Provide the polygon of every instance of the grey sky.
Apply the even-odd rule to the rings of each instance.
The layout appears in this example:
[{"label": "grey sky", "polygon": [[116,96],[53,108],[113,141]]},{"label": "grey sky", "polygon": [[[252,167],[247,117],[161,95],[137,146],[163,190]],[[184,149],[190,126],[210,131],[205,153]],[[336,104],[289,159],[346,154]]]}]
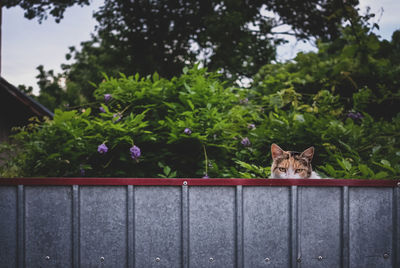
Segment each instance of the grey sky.
[{"label": "grey sky", "polygon": [[[102,0],[94,0],[89,7],[74,7],[67,10],[64,18],[59,24],[55,23],[52,17],[40,24],[35,20],[28,20],[23,17],[23,12],[21,8],[3,9],[2,76],[14,85],[24,84],[28,86],[32,86],[37,89],[35,76],[39,75],[36,66],[43,64],[46,70],[53,69],[57,72],[61,72],[60,65],[66,62],[65,55],[68,51],[68,47],[73,46],[79,47],[80,42],[85,41],[90,39],[90,34],[94,32],[94,27],[96,22],[92,17],[92,12],[101,5]],[[365,11],[366,6],[370,6],[373,13],[377,14],[373,21],[378,22],[383,7],[384,12],[379,22],[380,28],[376,33],[389,40],[393,31],[400,28],[400,4],[399,0],[360,0],[360,4],[361,10]],[[316,50],[310,43],[296,42],[295,38],[289,38],[289,43],[278,48],[278,60],[283,60],[293,58],[298,51],[305,51]]]}]

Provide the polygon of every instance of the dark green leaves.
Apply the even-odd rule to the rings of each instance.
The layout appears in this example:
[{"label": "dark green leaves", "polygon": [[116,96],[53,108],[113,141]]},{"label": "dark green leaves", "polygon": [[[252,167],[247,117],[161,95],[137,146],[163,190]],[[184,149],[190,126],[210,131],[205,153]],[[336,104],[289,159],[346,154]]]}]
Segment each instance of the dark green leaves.
[{"label": "dark green leaves", "polygon": [[[95,91],[96,102],[87,107],[69,111],[56,110],[54,120],[40,123],[35,120],[14,137],[19,149],[1,168],[2,176],[77,176],[116,177],[204,177],[228,177],[265,178],[269,176],[271,162],[270,145],[275,142],[287,150],[301,151],[313,145],[316,149],[312,167],[323,176],[337,178],[369,178],[374,179],[399,178],[400,170],[400,116],[395,116],[389,121],[374,118],[365,112],[357,114],[352,106],[351,115],[334,91],[323,89],[314,94],[304,93],[297,89],[299,78],[292,74],[293,62],[281,66],[285,70],[287,82],[282,83],[282,73],[269,72],[265,83],[261,82],[255,90],[230,87],[220,81],[219,76],[197,66],[186,69],[183,75],[167,80],[154,75],[146,77],[122,75],[118,78],[106,78]],[[141,155],[137,160],[132,159],[130,149],[134,146],[140,147]],[[279,90],[262,95],[265,86],[275,85]],[[107,153],[98,154],[98,146],[104,143],[107,147]],[[12,145],[2,145],[2,151],[12,150]],[[113,98],[105,103],[104,94],[110,94]],[[359,94],[359,106],[366,98]],[[105,112],[99,113],[99,107],[103,108]],[[303,80],[301,85],[308,85]]]}]

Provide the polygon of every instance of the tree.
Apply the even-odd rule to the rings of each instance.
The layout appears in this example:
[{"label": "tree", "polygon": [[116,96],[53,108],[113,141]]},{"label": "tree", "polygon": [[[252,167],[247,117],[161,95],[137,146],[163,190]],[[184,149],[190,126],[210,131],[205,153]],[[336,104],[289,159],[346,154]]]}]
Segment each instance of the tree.
[{"label": "tree", "polygon": [[[201,59],[205,66],[212,70],[223,69],[225,74],[229,77],[251,76],[264,64],[274,59],[275,55],[275,47],[283,41],[275,35],[273,31],[274,27],[286,23],[292,26],[293,30],[292,34],[302,38],[316,37],[328,40],[337,37],[339,33],[338,27],[343,21],[344,13],[339,12],[341,6],[332,1],[308,0],[310,1],[291,0],[283,2],[275,0],[265,1],[256,0],[242,1],[217,1],[207,0],[173,1],[169,0],[159,1],[118,1],[106,0],[103,7],[94,14],[99,23],[98,34],[102,45],[108,49],[116,49],[124,54],[128,65],[124,69],[129,73],[151,74],[156,70],[161,76],[170,77],[179,73],[185,64]],[[266,15],[266,11],[272,11],[280,16],[279,20]],[[350,6],[354,6],[359,1],[351,1]]]},{"label": "tree", "polygon": [[38,80],[37,84],[38,84],[40,92],[39,96],[32,95],[32,87],[27,88],[26,86],[20,84],[19,88],[24,92],[37,100],[51,110],[61,107],[65,108],[71,106],[78,106],[83,102],[84,98],[81,94],[80,90],[73,85],[65,86],[65,77],[61,74],[54,74],[53,70],[46,71],[42,65],[41,65],[36,68],[40,72],[36,77]]},{"label": "tree", "polygon": [[[253,83],[260,95],[265,97],[268,101],[281,103],[281,107],[288,102],[266,97],[279,93],[278,96],[289,96],[289,92],[295,91],[311,97],[322,89],[338,95],[341,104],[347,110],[353,109],[355,113],[365,112],[377,118],[390,119],[398,114],[400,103],[400,30],[394,32],[391,41],[379,40],[378,36],[372,32],[372,28],[365,17],[358,22],[343,28],[341,36],[332,42],[318,42],[318,52],[300,53],[291,61],[284,63],[265,65],[253,78]],[[312,103],[316,101],[314,97],[308,98],[308,102]]]},{"label": "tree", "polygon": [[[274,32],[274,28],[283,24],[289,24],[293,30],[283,34],[291,34],[303,39],[314,38],[329,40],[336,38],[339,34],[339,28],[346,16],[341,1],[307,0],[271,0],[267,1],[255,0],[242,1],[238,0],[215,1],[211,0],[167,0],[151,1],[145,0],[125,1],[105,0],[103,5],[94,15],[98,22],[97,33],[92,40],[83,43],[82,51],[72,49],[68,57],[73,57],[75,62],[64,67],[69,80],[83,90],[85,97],[90,98],[94,88],[89,87],[88,81],[99,83],[102,79],[101,71],[113,75],[119,73],[148,75],[156,71],[163,77],[169,78],[180,73],[184,66],[199,61],[211,71],[219,70],[232,81],[242,77],[251,77],[265,64],[275,59],[275,47],[284,41]],[[88,4],[87,0],[74,0],[61,3],[57,1],[12,1],[6,1],[5,7],[19,5],[26,10],[25,15],[29,18],[36,17],[40,20],[46,18],[49,14],[55,17],[57,22],[61,19],[66,8],[75,4],[83,5]],[[345,6],[355,11],[353,7],[358,4],[358,0],[350,0]],[[271,16],[267,11],[277,14],[279,18]]]},{"label": "tree", "polygon": [[10,8],[15,6],[19,6],[25,10],[25,17],[29,19],[37,18],[41,22],[45,19],[50,15],[55,18],[56,22],[60,22],[66,9],[76,4],[82,6],[89,5],[90,0],[68,0],[58,1],[56,0],[52,1],[30,0],[2,0],[1,5],[6,8]]}]

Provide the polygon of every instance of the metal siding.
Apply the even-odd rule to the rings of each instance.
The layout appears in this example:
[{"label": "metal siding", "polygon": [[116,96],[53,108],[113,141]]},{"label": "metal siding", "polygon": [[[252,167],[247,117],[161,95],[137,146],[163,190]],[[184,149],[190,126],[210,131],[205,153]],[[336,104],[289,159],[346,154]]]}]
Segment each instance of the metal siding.
[{"label": "metal siding", "polygon": [[[371,268],[380,267],[378,268],[392,267],[392,261],[390,256],[392,253],[392,238],[393,232],[392,209],[392,196],[393,190],[390,188],[350,188],[349,194],[350,204],[350,218],[349,222],[350,226],[350,267]],[[384,254],[390,254],[385,259]]]},{"label": "metal siding", "polygon": [[330,267],[335,268],[340,267],[341,263],[341,188],[337,187],[322,187],[318,188],[312,187],[300,187],[299,190],[299,249],[302,261],[301,265],[308,268],[319,267],[327,268]]},{"label": "metal siding", "polygon": [[71,186],[48,186],[46,187],[25,187],[25,267],[72,267],[72,211]]},{"label": "metal siding", "polygon": [[135,263],[135,267],[181,267],[182,260],[181,251],[182,247],[181,242],[181,187],[166,187],[160,186],[158,187],[135,187],[135,254],[136,258]]},{"label": "metal siding", "polygon": [[127,186],[96,186],[94,187],[80,187],[80,247],[80,267],[127,267]]},{"label": "metal siding", "polygon": [[244,245],[244,267],[252,268],[253,267],[290,267],[290,248],[289,250],[290,228],[290,188],[286,187],[244,187],[243,191]]},{"label": "metal siding", "polygon": [[398,186],[398,187],[394,188],[393,191],[393,224],[394,228],[393,233],[393,267],[400,267],[400,182]]},{"label": "metal siding", "polygon": [[0,261],[0,267],[3,268],[16,267],[17,263],[17,208],[17,187],[13,186],[9,186],[5,187],[0,187]]},{"label": "metal siding", "polygon": [[0,186],[0,267],[199,267],[344,267],[359,268],[378,267],[400,267],[399,237],[400,229],[400,187],[368,187],[252,186],[88,186],[17,186]]},{"label": "metal siding", "polygon": [[200,267],[236,267],[235,256],[236,243],[235,235],[236,218],[235,211],[235,202],[236,188],[232,187],[189,187],[189,267],[197,268]]}]

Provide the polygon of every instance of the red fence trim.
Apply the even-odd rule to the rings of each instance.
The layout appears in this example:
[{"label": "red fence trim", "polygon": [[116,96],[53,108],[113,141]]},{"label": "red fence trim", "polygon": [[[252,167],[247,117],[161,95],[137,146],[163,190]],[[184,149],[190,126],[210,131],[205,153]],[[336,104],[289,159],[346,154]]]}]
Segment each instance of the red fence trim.
[{"label": "red fence trim", "polygon": [[170,179],[148,178],[0,178],[0,185],[84,185],[101,185],[105,186],[112,185],[116,186],[121,185],[135,185],[172,186],[186,185],[191,186],[234,186],[238,185],[251,186],[348,186],[371,187],[389,187],[400,186],[400,181],[392,180],[373,180],[339,179]]}]

